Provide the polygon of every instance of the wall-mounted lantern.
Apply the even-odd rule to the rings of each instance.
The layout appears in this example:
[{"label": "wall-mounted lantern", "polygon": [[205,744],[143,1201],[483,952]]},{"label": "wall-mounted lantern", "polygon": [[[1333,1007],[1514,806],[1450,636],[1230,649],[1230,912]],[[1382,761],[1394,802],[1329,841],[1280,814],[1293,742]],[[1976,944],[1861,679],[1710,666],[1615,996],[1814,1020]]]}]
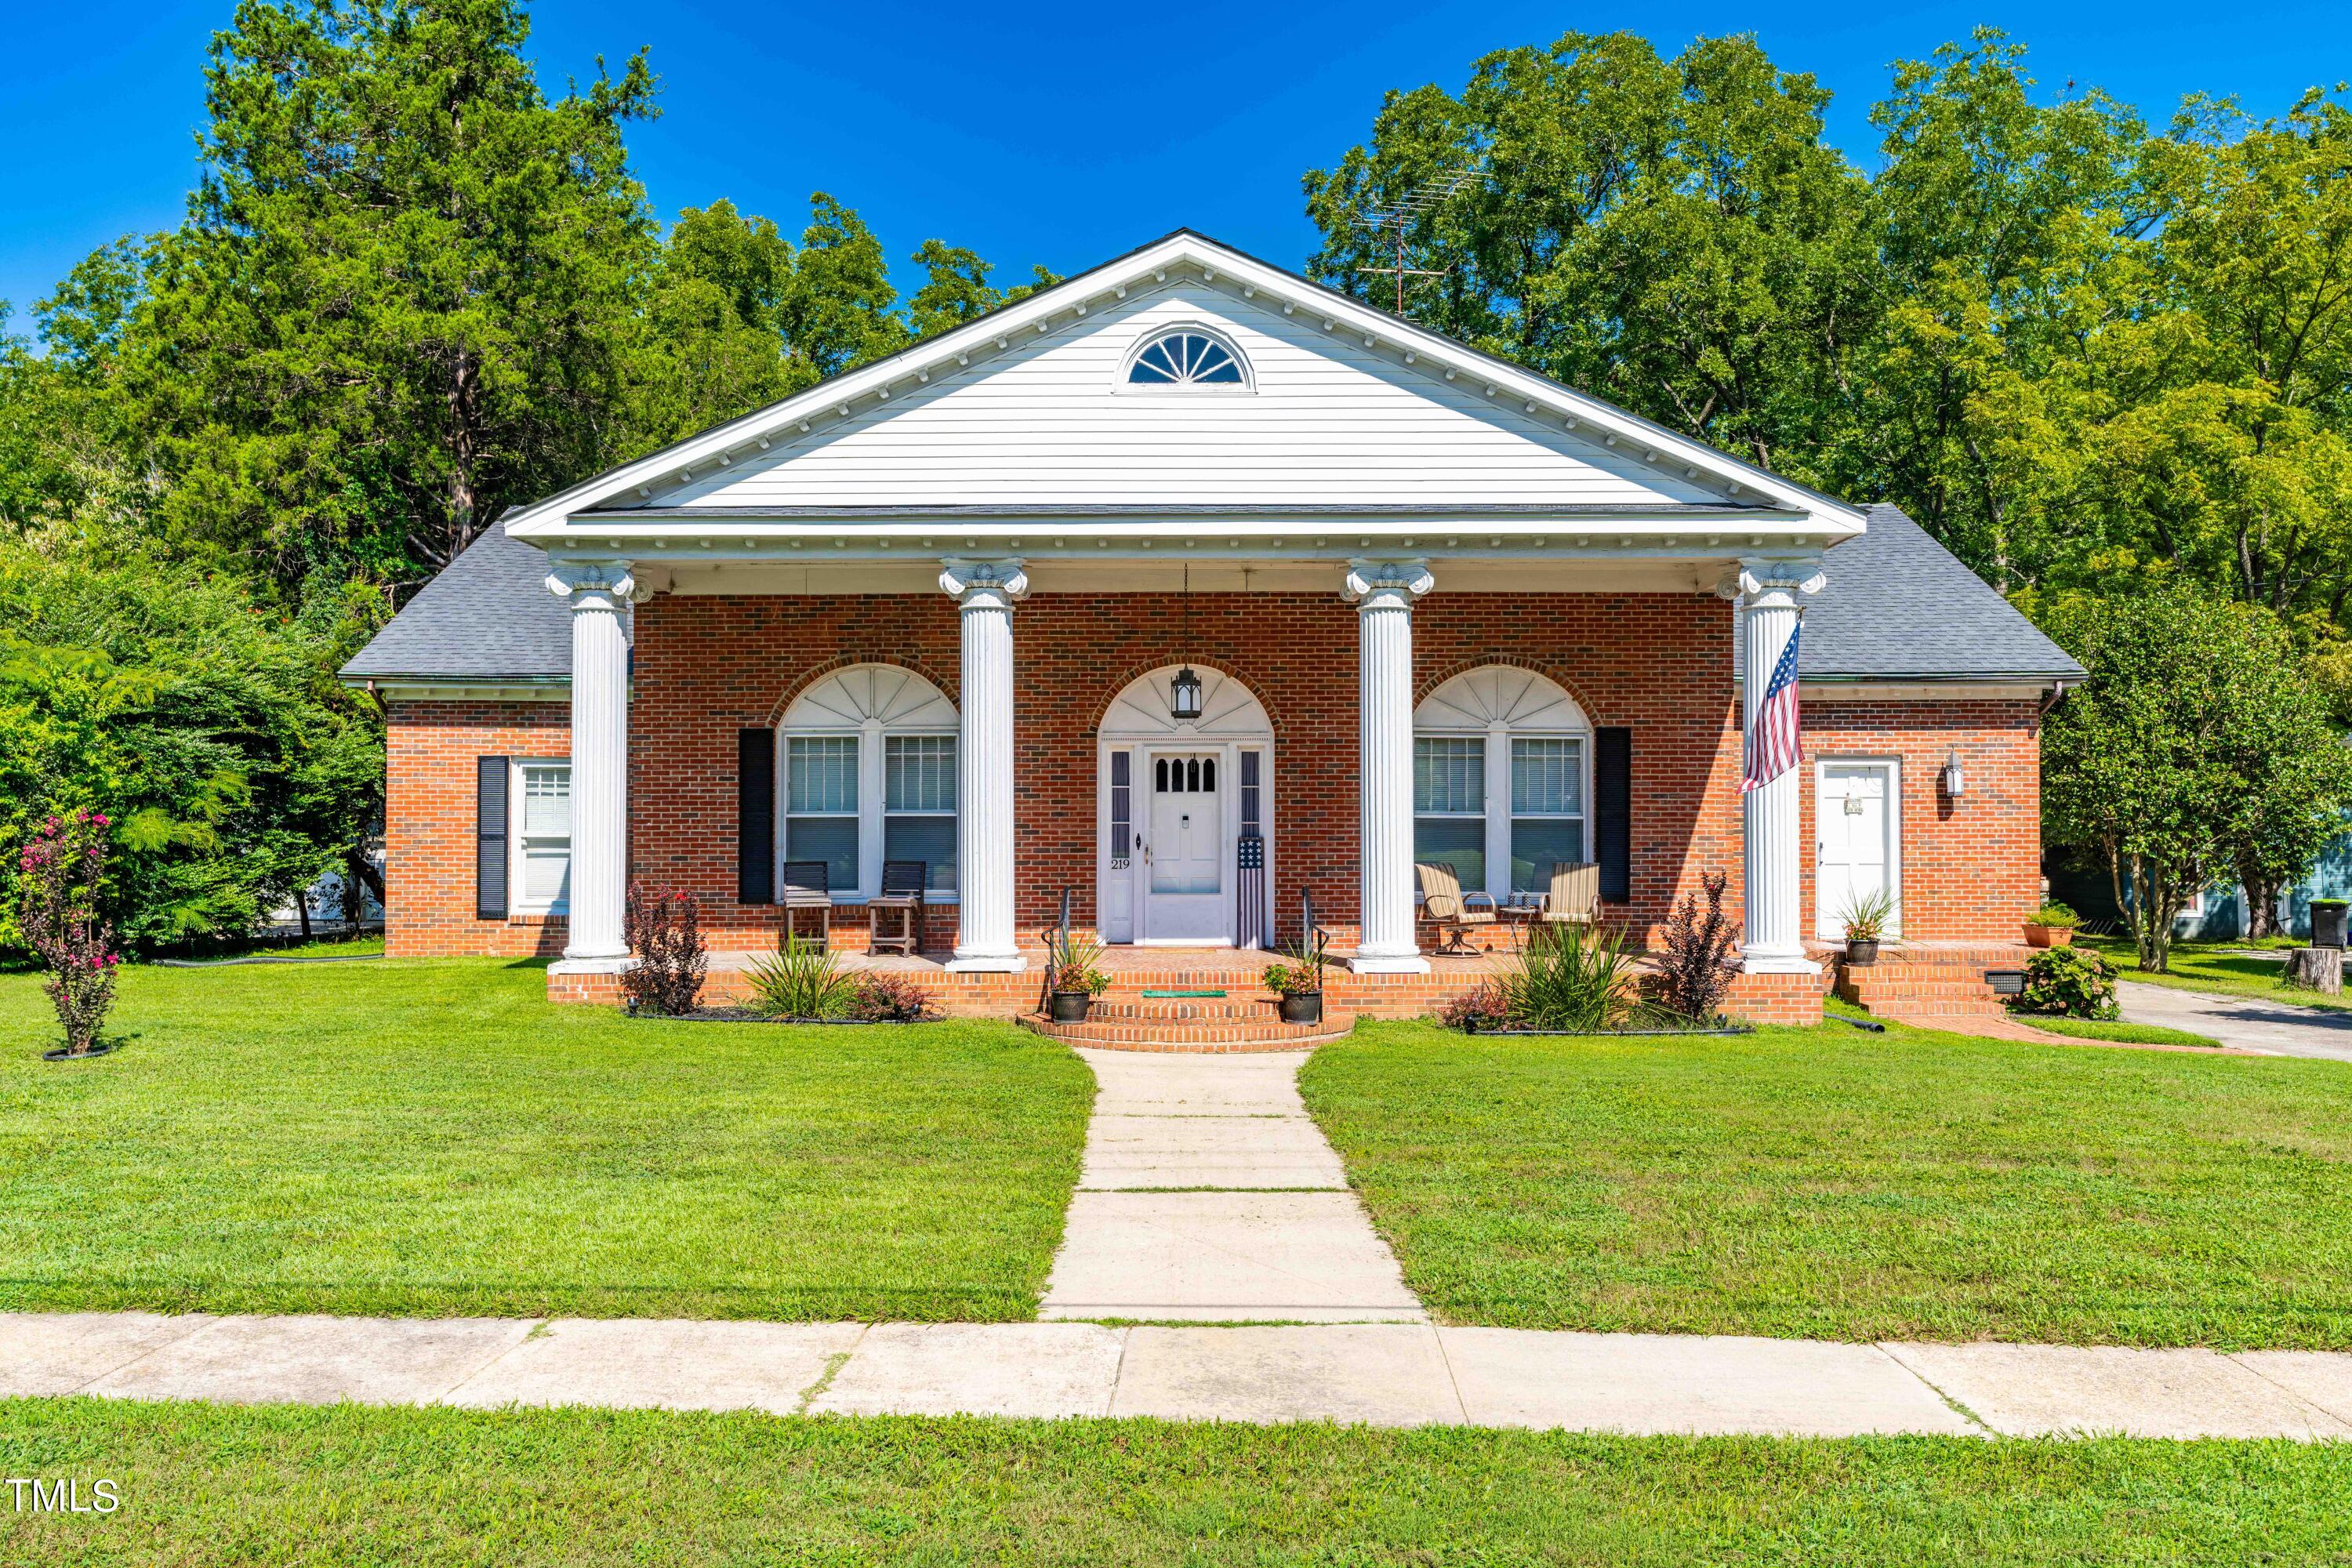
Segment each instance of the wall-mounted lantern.
[{"label": "wall-mounted lantern", "polygon": [[1941,781],[1944,793],[1948,799],[1958,800],[1966,794],[1966,783],[1964,770],[1955,750],[1948,755],[1948,760],[1941,771]]}]

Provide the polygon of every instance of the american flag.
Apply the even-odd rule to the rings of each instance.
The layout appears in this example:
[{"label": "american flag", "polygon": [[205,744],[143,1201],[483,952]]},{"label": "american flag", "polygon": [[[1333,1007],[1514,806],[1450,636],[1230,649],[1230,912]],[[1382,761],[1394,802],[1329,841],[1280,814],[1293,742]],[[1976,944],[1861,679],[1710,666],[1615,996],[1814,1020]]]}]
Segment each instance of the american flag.
[{"label": "american flag", "polygon": [[1797,668],[1801,622],[1792,630],[1759,703],[1747,746],[1742,794],[1760,787],[1796,766],[1800,759],[1800,716]]}]

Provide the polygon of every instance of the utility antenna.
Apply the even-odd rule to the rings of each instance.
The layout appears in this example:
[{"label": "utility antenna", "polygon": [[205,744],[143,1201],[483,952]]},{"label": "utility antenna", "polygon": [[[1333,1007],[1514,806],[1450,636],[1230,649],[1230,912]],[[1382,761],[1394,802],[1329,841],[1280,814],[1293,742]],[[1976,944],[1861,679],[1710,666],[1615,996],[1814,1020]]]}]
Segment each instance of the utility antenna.
[{"label": "utility antenna", "polygon": [[1477,183],[1481,176],[1476,171],[1449,171],[1419,183],[1397,201],[1385,206],[1360,208],[1353,216],[1356,223],[1374,235],[1373,245],[1390,247],[1394,263],[1387,267],[1368,266],[1357,268],[1358,273],[1393,277],[1395,283],[1395,314],[1404,317],[1407,280],[1442,278],[1452,269],[1418,269],[1406,266],[1406,233],[1443,202]]}]

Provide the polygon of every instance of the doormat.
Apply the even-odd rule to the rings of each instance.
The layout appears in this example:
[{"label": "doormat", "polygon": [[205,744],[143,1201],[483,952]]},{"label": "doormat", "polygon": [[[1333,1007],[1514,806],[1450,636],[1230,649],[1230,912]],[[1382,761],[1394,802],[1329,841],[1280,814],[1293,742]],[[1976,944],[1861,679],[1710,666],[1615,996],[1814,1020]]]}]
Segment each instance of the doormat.
[{"label": "doormat", "polygon": [[1145,989],[1141,994],[1146,999],[1202,998],[1223,998],[1228,994],[1223,989]]}]

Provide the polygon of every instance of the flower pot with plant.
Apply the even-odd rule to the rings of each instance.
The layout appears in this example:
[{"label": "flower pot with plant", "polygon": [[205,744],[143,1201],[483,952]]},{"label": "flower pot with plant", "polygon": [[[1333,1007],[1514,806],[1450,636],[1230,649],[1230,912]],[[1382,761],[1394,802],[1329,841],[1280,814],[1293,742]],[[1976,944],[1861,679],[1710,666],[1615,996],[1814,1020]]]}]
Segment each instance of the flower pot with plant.
[{"label": "flower pot with plant", "polygon": [[2061,901],[2047,901],[2029,917],[2025,925],[2025,936],[2028,945],[2036,948],[2065,947],[2072,943],[2081,918],[2073,909]]},{"label": "flower pot with plant", "polygon": [[1263,976],[1265,986],[1277,995],[1280,1017],[1285,1024],[1319,1024],[1323,1018],[1323,972],[1327,958],[1327,936],[1318,930],[1308,945],[1284,950],[1284,961],[1267,965]]},{"label": "flower pot with plant", "polygon": [[1846,940],[1846,963],[1853,966],[1874,965],[1885,930],[1895,920],[1896,901],[1891,891],[1883,889],[1856,896],[1848,905],[1842,918]]},{"label": "flower pot with plant", "polygon": [[1082,936],[1073,936],[1066,925],[1046,930],[1045,936],[1048,956],[1049,1017],[1055,1023],[1080,1023],[1087,1016],[1093,999],[1108,988],[1110,979],[1096,965],[1102,953],[1101,943]]}]

